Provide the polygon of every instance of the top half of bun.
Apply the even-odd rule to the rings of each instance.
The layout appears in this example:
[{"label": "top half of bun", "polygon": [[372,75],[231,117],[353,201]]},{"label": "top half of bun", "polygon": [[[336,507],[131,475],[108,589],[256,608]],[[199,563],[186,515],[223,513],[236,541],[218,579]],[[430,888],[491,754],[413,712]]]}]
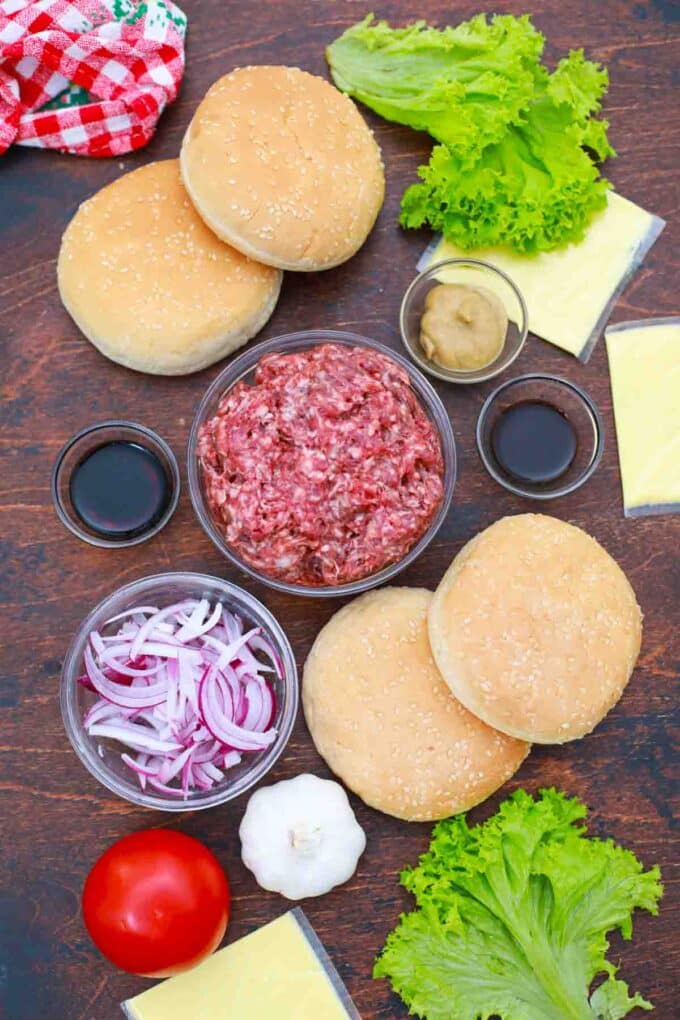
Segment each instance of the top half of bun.
[{"label": "top half of bun", "polygon": [[339,264],[355,253],[370,232],[384,199],[384,175],[378,144],[352,101],[323,79],[293,67],[261,66],[238,68],[215,82],[199,105],[185,135],[180,156],[184,183],[200,215],[219,237],[256,260],[285,270],[321,270]]},{"label": "top half of bun", "polygon": [[305,717],[316,746],[332,770],[370,806],[405,820],[433,820],[466,810],[485,799],[516,771],[529,750],[528,745],[493,730],[465,709],[451,694],[432,659],[427,632],[427,614],[433,595],[422,588],[386,587],[363,594],[337,612],[319,633],[304,667],[303,702]]},{"label": "top half of bun", "polygon": [[469,709],[490,725],[521,739],[541,743],[562,743],[588,734],[618,700],[632,672],[641,644],[641,614],[632,588],[621,568],[596,540],[577,527],[543,514],[524,514],[501,519],[471,540],[454,560],[437,589],[429,614],[429,632],[433,654],[440,670],[455,696]]},{"label": "top half of bun", "polygon": [[157,374],[182,374],[202,369],[230,353],[262,328],[276,304],[281,284],[281,272],[258,263],[220,241],[197,214],[181,182],[177,159],[149,163],[117,178],[82,203],[64,232],[56,270],[61,299],[83,334],[109,358],[135,370]]}]

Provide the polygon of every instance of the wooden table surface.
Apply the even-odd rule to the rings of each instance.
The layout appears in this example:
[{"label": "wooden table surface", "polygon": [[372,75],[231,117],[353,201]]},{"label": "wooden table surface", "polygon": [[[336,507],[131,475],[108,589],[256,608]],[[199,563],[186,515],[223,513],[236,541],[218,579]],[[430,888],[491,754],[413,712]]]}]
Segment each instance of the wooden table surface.
[{"label": "wooden table surface", "polygon": [[[132,579],[160,571],[194,570],[222,576],[246,586],[274,612],[287,630],[301,667],[315,635],[340,603],[279,595],[246,579],[222,559],[196,522],[185,486],[177,515],[158,538],[137,548],[115,551],[88,548],[59,525],[50,503],[49,474],[57,449],[76,429],[112,416],[137,420],[159,430],[182,459],[195,406],[219,366],[188,378],[164,379],[135,374],[107,361],[83,339],[60,305],[54,278],[60,234],[82,200],[120,174],[147,161],[174,156],[196,104],[214,79],[241,63],[287,63],[325,74],[324,46],[366,10],[365,3],[185,1],[190,23],[188,67],[180,98],[165,114],[148,148],[121,160],[95,161],[16,147],[0,160],[0,333],[3,343],[0,491],[0,579],[2,658],[0,696],[0,767],[2,855],[0,874],[0,1016],[13,1020],[115,1020],[120,1000],[145,988],[147,982],[118,972],[97,953],[84,930],[78,907],[84,878],[99,854],[125,833],[153,825],[179,827],[212,847],[229,872],[234,897],[229,939],[237,938],[286,910],[287,901],[262,891],[240,863],[237,831],[245,799],[204,813],[168,816],[130,807],[97,784],[79,763],[63,732],[58,699],[60,668],[68,644],[83,615],[104,596]],[[622,961],[625,979],[655,1002],[659,1020],[677,1017],[680,962],[672,834],[674,779],[672,721],[678,653],[678,517],[624,520],[604,344],[600,340],[587,366],[531,336],[513,372],[548,370],[570,378],[590,391],[604,415],[606,442],[603,463],[585,488],[550,505],[550,512],[587,529],[617,558],[630,578],[646,616],[642,654],[624,698],[595,733],[579,743],[535,749],[511,784],[471,815],[482,820],[512,788],[555,785],[590,804],[592,831],[627,844],[648,865],[660,863],[667,888],[659,919],[638,916],[633,946],[614,938],[612,958]],[[611,86],[605,107],[618,157],[606,170],[622,193],[670,222],[613,312],[614,321],[677,313],[678,181],[677,57],[678,6],[671,1],[537,0],[532,5],[499,3],[496,9],[520,13],[529,6],[547,37],[549,61],[580,45],[609,67]],[[286,275],[280,302],[262,338],[317,325],[354,330],[399,347],[397,324],[400,299],[429,235],[401,232],[396,223],[400,195],[429,151],[428,138],[369,116],[385,156],[388,196],[376,228],[361,252],[344,267],[322,274]],[[396,882],[399,870],[426,848],[430,826],[401,824],[352,800],[369,846],[351,883],[304,906],[366,1020],[405,1017],[406,1011],[384,983],[371,980],[372,960],[409,899]],[[486,476],[475,451],[474,424],[489,386],[456,388],[437,387],[452,417],[461,468],[451,511],[437,539],[399,581],[434,587],[453,556],[471,536],[503,515],[536,508],[506,493]],[[308,771],[327,776],[300,715],[286,751],[269,777],[275,781]],[[378,13],[402,21],[417,14],[438,25],[476,13],[476,4],[383,3]]]}]

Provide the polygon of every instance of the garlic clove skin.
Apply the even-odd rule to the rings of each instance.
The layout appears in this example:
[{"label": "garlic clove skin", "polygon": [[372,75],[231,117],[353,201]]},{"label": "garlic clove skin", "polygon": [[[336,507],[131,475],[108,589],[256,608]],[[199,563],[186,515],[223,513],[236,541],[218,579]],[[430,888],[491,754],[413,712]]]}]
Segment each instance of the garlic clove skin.
[{"label": "garlic clove skin", "polygon": [[308,774],[259,789],[250,798],[239,829],[243,862],[263,889],[279,893],[288,899],[295,900],[322,895],[351,878],[366,844],[365,833],[357,821],[344,789],[337,783]]}]

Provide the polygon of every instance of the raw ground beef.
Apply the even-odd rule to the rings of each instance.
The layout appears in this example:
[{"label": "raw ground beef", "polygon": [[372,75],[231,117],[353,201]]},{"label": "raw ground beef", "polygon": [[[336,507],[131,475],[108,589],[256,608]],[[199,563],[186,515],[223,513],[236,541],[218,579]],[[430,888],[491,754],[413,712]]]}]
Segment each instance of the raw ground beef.
[{"label": "raw ground beef", "polygon": [[217,413],[201,429],[198,448],[209,508],[228,544],[247,563],[264,574],[286,582],[314,586],[337,585],[365,577],[402,558],[426,530],[442,499],[443,460],[438,433],[423,409],[404,369],[391,359],[371,349],[328,343],[297,353],[264,355],[255,368],[254,385],[241,381],[222,397]]}]

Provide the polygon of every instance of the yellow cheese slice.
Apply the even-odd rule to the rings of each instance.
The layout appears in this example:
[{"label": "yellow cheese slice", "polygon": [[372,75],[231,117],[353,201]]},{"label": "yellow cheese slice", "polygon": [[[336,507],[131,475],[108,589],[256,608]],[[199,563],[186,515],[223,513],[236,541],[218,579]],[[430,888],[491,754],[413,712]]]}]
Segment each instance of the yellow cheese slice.
[{"label": "yellow cheese slice", "polygon": [[213,955],[191,970],[161,983],[123,1004],[122,1008],[130,1020],[303,1020],[361,1020],[323,948],[301,910],[297,908]]},{"label": "yellow cheese slice", "polygon": [[617,324],[605,331],[610,374],[624,501],[624,511],[627,516],[680,511],[680,317]]},{"label": "yellow cheese slice", "polygon": [[583,241],[565,248],[529,257],[495,249],[482,249],[466,252],[440,238],[427,249],[417,268],[423,269],[443,259],[457,257],[471,257],[489,262],[506,273],[518,287],[527,305],[530,332],[586,361],[609,316],[612,306],[664,227],[666,223],[614,192],[609,192],[607,207],[594,218]]}]

